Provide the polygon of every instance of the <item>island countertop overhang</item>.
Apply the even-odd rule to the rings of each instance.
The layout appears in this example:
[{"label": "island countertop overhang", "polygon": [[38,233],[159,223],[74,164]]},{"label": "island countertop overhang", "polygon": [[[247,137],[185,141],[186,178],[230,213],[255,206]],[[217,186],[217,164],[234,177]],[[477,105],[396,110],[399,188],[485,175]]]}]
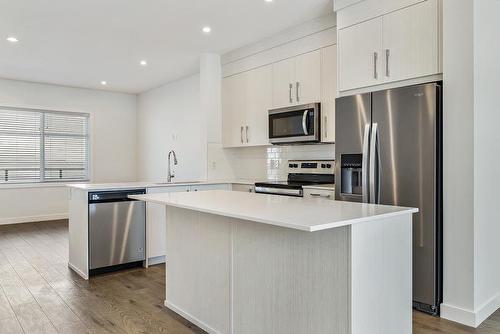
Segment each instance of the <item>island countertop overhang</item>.
[{"label": "island countertop overhang", "polygon": [[130,198],[153,203],[239,219],[309,232],[313,232],[379,220],[390,217],[419,212],[416,208],[401,207],[320,199],[313,199],[229,191],[219,190],[210,190],[201,192],[177,193],[166,193],[139,195],[132,195]]}]

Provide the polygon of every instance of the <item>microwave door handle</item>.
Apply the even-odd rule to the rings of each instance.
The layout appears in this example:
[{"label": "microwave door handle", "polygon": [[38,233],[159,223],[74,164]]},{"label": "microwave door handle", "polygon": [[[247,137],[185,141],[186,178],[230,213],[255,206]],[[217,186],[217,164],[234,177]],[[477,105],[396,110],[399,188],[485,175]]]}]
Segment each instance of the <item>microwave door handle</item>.
[{"label": "microwave door handle", "polygon": [[370,128],[370,124],[366,124],[365,126],[363,140],[362,164],[362,193],[363,203],[369,203],[368,175],[369,155],[368,157],[369,151],[369,144]]},{"label": "microwave door handle", "polygon": [[305,110],[303,114],[302,121],[302,126],[304,133],[306,136],[310,134],[308,134],[307,122],[308,110]]}]

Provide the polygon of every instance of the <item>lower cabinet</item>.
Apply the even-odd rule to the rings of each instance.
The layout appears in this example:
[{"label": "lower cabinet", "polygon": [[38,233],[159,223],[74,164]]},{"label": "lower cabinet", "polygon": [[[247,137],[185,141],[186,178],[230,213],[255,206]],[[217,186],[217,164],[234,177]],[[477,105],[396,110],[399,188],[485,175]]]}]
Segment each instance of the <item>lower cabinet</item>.
[{"label": "lower cabinet", "polygon": [[[152,265],[165,262],[166,246],[166,227],[165,222],[166,218],[165,207],[166,206],[147,202],[146,207],[147,230],[146,239],[146,243],[148,260],[148,264]],[[213,190],[231,190],[231,184],[208,184],[206,185],[177,186],[150,188],[147,189],[147,194],[162,193],[198,191]]]},{"label": "lower cabinet", "polygon": [[[165,261],[166,241],[166,228],[165,221],[166,217],[164,205],[156,204],[148,202],[146,205],[146,212],[147,226],[146,241],[147,253],[149,265],[153,265],[158,263],[162,263]],[[172,187],[147,188],[147,194],[173,192],[187,192],[190,190],[190,186],[176,186]]]}]

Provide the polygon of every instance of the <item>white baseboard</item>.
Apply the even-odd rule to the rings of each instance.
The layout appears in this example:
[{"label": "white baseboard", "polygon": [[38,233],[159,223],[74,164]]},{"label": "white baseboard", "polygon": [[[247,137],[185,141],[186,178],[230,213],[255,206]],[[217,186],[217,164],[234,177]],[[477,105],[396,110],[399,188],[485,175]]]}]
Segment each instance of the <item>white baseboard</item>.
[{"label": "white baseboard", "polygon": [[441,317],[445,319],[463,324],[470,327],[476,328],[485,320],[497,310],[500,308],[500,291],[484,303],[474,311],[468,310],[451,305],[445,303],[441,304]]},{"label": "white baseboard", "polygon": [[46,221],[68,219],[69,216],[68,213],[59,213],[61,214],[39,215],[34,216],[16,217],[4,218],[0,218],[0,225],[13,224],[26,223],[44,221]]},{"label": "white baseboard", "polygon": [[89,275],[85,273],[79,269],[75,266],[68,262],[68,267],[74,271],[79,275],[86,280],[89,280]]},{"label": "white baseboard", "polygon": [[478,326],[491,315],[497,310],[500,308],[500,292],[496,292],[498,293],[492,297],[480,306],[476,312],[476,327]]},{"label": "white baseboard", "polygon": [[164,305],[171,310],[197,326],[210,334],[222,334],[201,321],[194,317],[190,315],[186,312],[166,300],[165,299],[164,304]]},{"label": "white baseboard", "polygon": [[470,327],[475,327],[475,315],[473,311],[464,309],[454,306],[448,304],[442,303],[440,309],[440,317],[451,321],[463,324]]},{"label": "white baseboard", "polygon": [[148,266],[156,265],[158,264],[165,263],[166,261],[165,256],[158,256],[156,257],[152,257],[148,259]]}]

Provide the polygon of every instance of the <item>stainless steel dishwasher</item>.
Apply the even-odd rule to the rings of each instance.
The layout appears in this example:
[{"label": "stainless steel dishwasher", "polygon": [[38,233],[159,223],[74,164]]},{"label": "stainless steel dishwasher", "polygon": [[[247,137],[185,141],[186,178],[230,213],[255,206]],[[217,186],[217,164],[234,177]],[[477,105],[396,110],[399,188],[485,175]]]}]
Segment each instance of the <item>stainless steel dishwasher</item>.
[{"label": "stainless steel dishwasher", "polygon": [[146,207],[144,202],[128,198],[129,195],[146,194],[144,189],[134,190],[94,192],[89,193],[89,267],[91,274],[98,274],[104,272],[142,264],[145,259]]}]

